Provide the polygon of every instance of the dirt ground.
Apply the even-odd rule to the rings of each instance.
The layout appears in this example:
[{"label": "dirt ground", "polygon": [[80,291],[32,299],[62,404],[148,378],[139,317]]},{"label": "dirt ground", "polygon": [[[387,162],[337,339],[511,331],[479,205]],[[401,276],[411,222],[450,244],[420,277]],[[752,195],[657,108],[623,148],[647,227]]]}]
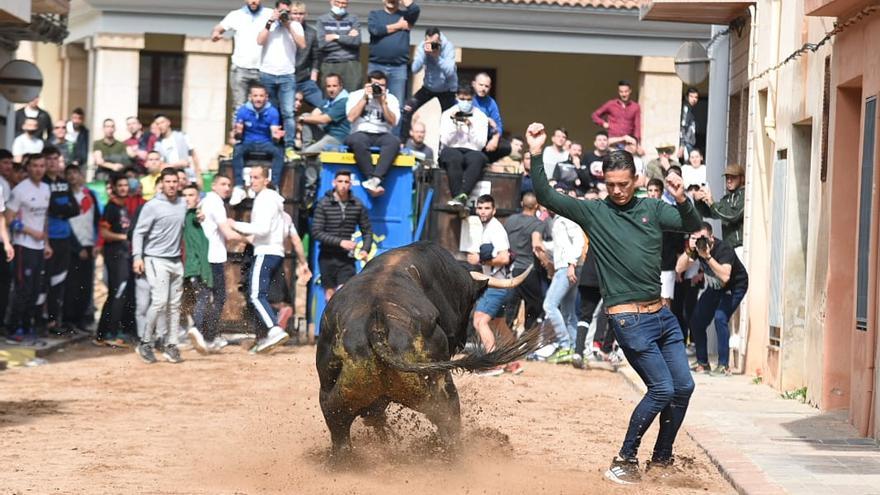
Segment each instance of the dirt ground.
[{"label": "dirt ground", "polygon": [[[452,460],[434,452],[432,429],[420,415],[391,406],[392,435],[385,443],[357,420],[353,429],[356,463],[343,471],[328,464],[330,440],[317,402],[318,382],[314,366],[314,347],[285,347],[269,356],[253,356],[234,346],[219,355],[203,356],[186,351],[184,363],[145,365],[130,352],[94,348],[85,344],[56,355],[47,366],[0,371],[0,493],[58,493],[245,494],[268,493],[314,494],[526,494],[619,493],[627,491],[641,494],[734,493],[703,453],[684,433],[677,442],[678,470],[665,478],[650,475],[639,488],[621,488],[604,480],[602,474],[619,445],[637,395],[619,375],[605,371],[580,371],[567,366],[528,363],[524,375],[485,378],[462,374],[456,378],[462,402],[465,445]],[[642,456],[649,455],[657,427],[645,439]]]}]

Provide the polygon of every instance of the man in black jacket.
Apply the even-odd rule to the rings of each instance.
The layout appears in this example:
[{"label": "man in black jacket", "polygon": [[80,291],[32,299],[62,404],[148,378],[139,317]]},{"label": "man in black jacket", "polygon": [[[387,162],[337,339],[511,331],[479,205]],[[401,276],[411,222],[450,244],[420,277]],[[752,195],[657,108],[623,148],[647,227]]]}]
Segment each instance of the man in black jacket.
[{"label": "man in black jacket", "polygon": [[317,30],[313,27],[305,24],[305,19],[307,14],[306,5],[298,1],[291,4],[290,16],[295,21],[300,22],[303,27],[306,45],[305,49],[298,49],[296,53],[296,90],[302,92],[304,101],[315,108],[320,108],[324,101],[323,94],[316,82],[319,76],[320,60]]},{"label": "man in black jacket", "polygon": [[45,142],[50,137],[52,128],[52,121],[51,117],[47,111],[39,107],[39,97],[37,97],[15,112],[15,137],[23,132],[22,125],[26,118],[33,118],[37,120],[38,124],[37,130],[35,136]]},{"label": "man in black jacket", "polygon": [[[350,193],[351,185],[351,172],[347,170],[340,170],[336,173],[333,183],[334,187],[318,202],[315,210],[312,231],[313,238],[321,243],[318,261],[321,283],[324,289],[325,300],[329,301],[338,289],[355,274],[355,259],[366,261],[372,246],[372,230],[366,209],[362,203]],[[352,236],[359,226],[363,244],[359,247]]]}]

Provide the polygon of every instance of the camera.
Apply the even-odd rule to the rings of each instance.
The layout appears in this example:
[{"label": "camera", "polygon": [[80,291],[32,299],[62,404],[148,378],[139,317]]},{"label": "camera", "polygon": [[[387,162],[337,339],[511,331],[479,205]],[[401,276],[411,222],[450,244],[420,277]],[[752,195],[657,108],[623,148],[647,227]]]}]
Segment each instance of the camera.
[{"label": "camera", "polygon": [[378,96],[383,94],[383,87],[376,83],[372,83],[371,86],[372,93],[374,96]]},{"label": "camera", "polygon": [[473,113],[469,112],[468,112],[459,111],[454,114],[453,115],[453,119],[457,122],[464,122],[469,118],[473,116]]},{"label": "camera", "polygon": [[708,249],[709,249],[709,242],[707,237],[706,236],[702,236],[698,238],[695,240],[696,248],[700,251],[704,251]]},{"label": "camera", "polygon": [[280,15],[279,20],[283,23],[288,23],[290,19],[290,15],[289,11],[285,10],[280,13]]},{"label": "camera", "polygon": [[429,43],[432,51],[438,51],[440,48],[440,42],[436,41]]}]

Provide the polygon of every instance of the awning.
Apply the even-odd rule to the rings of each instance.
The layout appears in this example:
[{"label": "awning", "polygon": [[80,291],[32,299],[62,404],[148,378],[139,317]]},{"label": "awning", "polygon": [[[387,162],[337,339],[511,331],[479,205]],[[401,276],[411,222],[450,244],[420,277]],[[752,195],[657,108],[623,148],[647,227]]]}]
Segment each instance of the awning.
[{"label": "awning", "polygon": [[753,5],[755,1],[731,0],[647,0],[640,5],[640,19],[654,21],[669,21],[689,23],[726,25],[735,19],[743,15],[749,6]]}]

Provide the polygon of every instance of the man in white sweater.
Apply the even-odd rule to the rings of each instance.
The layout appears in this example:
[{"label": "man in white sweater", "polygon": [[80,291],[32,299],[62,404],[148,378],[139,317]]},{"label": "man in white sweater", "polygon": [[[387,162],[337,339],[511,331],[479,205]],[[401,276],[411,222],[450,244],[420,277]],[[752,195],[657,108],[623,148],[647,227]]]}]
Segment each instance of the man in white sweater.
[{"label": "man in white sweater", "polygon": [[456,91],[457,104],[442,113],[440,128],[440,142],[443,147],[438,158],[439,167],[446,169],[451,198],[447,205],[456,208],[462,208],[467,201],[469,195],[479,179],[488,159],[482,151],[488,139],[488,118],[480,109],[473,106],[473,88],[469,85],[463,85]]},{"label": "man in white sweater", "polygon": [[250,172],[251,188],[256,194],[251,214],[251,222],[240,222],[229,219],[228,224],[237,232],[246,236],[252,236],[255,257],[249,277],[248,301],[252,304],[257,321],[257,340],[251,351],[257,353],[265,353],[289,340],[289,336],[277,323],[277,316],[268,299],[270,283],[281,265],[284,255],[285,225],[283,215],[284,198],[274,190],[269,188],[269,176],[268,169],[264,167],[253,167]]}]

